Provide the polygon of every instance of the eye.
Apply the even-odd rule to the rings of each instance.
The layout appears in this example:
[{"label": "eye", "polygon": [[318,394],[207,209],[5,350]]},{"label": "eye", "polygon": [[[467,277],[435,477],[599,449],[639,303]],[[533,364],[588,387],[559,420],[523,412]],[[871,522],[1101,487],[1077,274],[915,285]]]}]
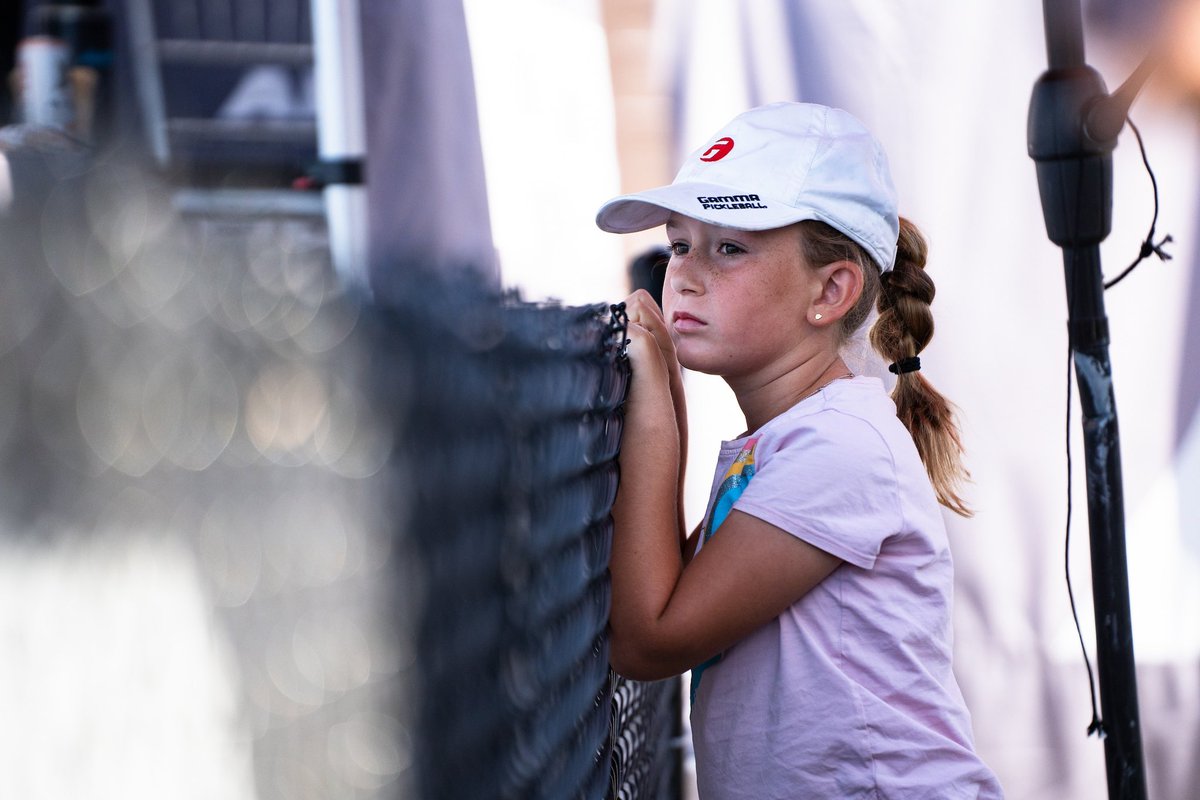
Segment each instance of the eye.
[{"label": "eye", "polygon": [[679,256],[685,255],[690,249],[686,242],[676,241],[669,244],[670,255]]},{"label": "eye", "polygon": [[746,252],[742,248],[735,244],[727,242],[725,242],[718,245],[718,252],[723,255],[735,255]]}]

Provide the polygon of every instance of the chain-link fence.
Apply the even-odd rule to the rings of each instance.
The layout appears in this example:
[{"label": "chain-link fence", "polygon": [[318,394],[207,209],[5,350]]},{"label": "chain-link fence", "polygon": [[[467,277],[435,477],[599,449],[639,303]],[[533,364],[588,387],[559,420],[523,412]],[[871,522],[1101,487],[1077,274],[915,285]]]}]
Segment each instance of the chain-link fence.
[{"label": "chain-link fence", "polygon": [[420,566],[419,686],[424,734],[416,745],[423,797],[530,798],[670,797],[675,776],[672,743],[678,712],[672,682],[650,685],[621,681],[608,673],[606,629],[609,601],[607,568],[612,532],[608,513],[617,488],[616,454],[629,367],[619,353],[625,330],[604,308],[559,308],[430,291],[437,281],[410,282],[399,316],[388,330],[403,330],[414,370],[405,374],[382,371],[396,387],[381,394],[399,394],[403,384],[415,400],[403,447],[410,465],[397,477],[414,497],[408,529],[417,555],[405,563]]}]

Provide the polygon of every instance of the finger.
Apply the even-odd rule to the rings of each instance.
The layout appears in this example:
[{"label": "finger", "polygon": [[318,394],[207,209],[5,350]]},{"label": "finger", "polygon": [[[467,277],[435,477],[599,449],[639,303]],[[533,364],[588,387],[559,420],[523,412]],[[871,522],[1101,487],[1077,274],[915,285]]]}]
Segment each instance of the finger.
[{"label": "finger", "polygon": [[632,322],[650,326],[657,324],[665,326],[665,322],[662,311],[651,295],[645,289],[638,289],[626,298],[625,302],[627,314]]},{"label": "finger", "polygon": [[629,350],[639,349],[647,353],[653,352],[653,357],[665,363],[666,355],[663,351],[661,339],[655,335],[654,331],[643,325],[631,322],[628,328],[628,337],[630,341]]},{"label": "finger", "polygon": [[642,325],[652,334],[663,351],[673,355],[674,351],[674,343],[661,310],[648,292],[644,290],[639,290],[628,297],[626,303],[627,313],[631,322]]},{"label": "finger", "polygon": [[631,320],[627,329],[627,334],[630,341],[630,347],[652,347],[657,350],[657,341],[653,333],[645,326]]}]

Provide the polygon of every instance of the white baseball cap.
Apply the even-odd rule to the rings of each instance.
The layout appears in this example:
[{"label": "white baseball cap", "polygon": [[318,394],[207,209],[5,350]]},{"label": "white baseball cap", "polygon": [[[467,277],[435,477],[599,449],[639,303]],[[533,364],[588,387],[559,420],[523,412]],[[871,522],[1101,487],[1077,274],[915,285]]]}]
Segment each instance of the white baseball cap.
[{"label": "white baseball cap", "polygon": [[740,114],[689,156],[670,185],[613,198],[601,207],[595,221],[602,230],[625,234],[663,225],[672,211],[717,226],[743,230],[768,230],[805,220],[823,221],[863,246],[884,272],[894,264],[899,227],[896,195],[885,154],[880,144],[858,120],[843,110],[813,104],[786,102],[762,106]]}]

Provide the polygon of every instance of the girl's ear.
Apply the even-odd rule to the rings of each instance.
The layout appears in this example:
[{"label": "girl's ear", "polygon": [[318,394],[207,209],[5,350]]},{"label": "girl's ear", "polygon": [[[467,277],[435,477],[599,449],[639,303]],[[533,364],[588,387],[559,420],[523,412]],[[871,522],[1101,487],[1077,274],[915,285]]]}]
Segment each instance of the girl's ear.
[{"label": "girl's ear", "polygon": [[864,280],[860,266],[855,262],[844,260],[828,264],[816,270],[820,280],[819,293],[809,307],[809,321],[818,326],[830,325],[837,322],[855,306],[863,290]]}]

